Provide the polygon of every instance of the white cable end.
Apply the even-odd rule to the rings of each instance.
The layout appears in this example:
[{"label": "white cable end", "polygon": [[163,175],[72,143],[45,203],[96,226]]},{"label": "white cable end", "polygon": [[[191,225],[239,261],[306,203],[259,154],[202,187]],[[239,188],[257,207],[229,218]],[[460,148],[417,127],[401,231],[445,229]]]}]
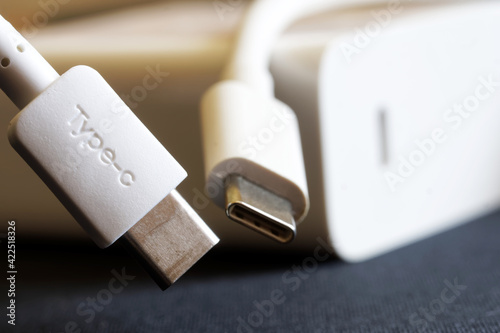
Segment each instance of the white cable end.
[{"label": "white cable end", "polygon": [[[207,191],[212,194],[215,203],[226,210],[231,203],[226,201],[226,178],[230,175],[238,175],[267,192],[274,194],[290,202],[291,215],[296,222],[300,222],[306,215],[309,207],[309,201],[298,121],[293,111],[287,106],[273,97],[269,97],[253,90],[246,84],[236,81],[225,81],[215,85],[205,95],[202,101],[201,113],[207,184]],[[277,218],[264,221],[264,226],[276,220],[282,220]],[[266,230],[261,233],[271,236],[273,230]],[[256,216],[255,211],[248,212],[252,217]],[[279,241],[281,239],[270,236]]]},{"label": "white cable end", "polygon": [[8,133],[11,144],[45,182],[100,247],[104,248],[112,244],[148,213],[186,178],[187,173],[126,105],[100,75],[90,67],[78,66],[69,70],[18,114],[11,122]]}]

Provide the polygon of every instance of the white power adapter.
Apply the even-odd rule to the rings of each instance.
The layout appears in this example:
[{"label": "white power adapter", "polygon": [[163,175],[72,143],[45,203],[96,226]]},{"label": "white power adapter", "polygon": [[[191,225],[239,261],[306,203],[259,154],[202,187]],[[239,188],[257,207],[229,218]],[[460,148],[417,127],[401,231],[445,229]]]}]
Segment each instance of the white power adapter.
[{"label": "white power adapter", "polygon": [[348,33],[339,33],[326,44],[315,44],[310,35],[305,43],[283,43],[300,47],[280,47],[275,54],[272,67],[277,85],[277,96],[297,113],[302,133],[311,205],[309,216],[299,227],[297,240],[313,245],[316,237],[327,235],[338,256],[347,261],[363,260],[399,247],[496,209],[500,202],[500,46],[495,40],[500,24],[500,4],[481,2],[418,10],[400,19],[396,16],[403,10],[392,12],[387,8],[372,10],[365,23]]}]

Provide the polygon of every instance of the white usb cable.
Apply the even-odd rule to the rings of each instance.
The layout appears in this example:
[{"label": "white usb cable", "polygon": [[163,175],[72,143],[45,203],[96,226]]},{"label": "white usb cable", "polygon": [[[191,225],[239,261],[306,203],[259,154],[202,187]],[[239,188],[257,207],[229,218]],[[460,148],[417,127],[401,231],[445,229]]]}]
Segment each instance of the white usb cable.
[{"label": "white usb cable", "polygon": [[296,235],[296,224],[305,218],[309,208],[309,200],[298,121],[293,111],[274,97],[274,83],[268,68],[272,50],[283,30],[298,18],[341,4],[365,3],[370,1],[348,1],[260,0],[252,3],[241,25],[234,50],[223,72],[221,81],[208,90],[202,99],[201,111],[207,190],[213,194],[215,185],[221,188],[213,197],[216,204],[224,208],[228,217],[254,230],[283,243],[290,242]]},{"label": "white usb cable", "polygon": [[[298,19],[329,9],[340,9],[363,5],[400,5],[392,1],[372,0],[256,0],[249,7],[236,38],[235,47],[219,82],[209,89],[204,96],[201,105],[201,118],[205,160],[206,188],[216,204],[224,208],[228,217],[248,227],[283,243],[291,241],[296,233],[296,224],[306,216],[309,206],[309,199],[298,122],[292,110],[274,97],[274,85],[269,66],[272,50],[279,37],[288,26]],[[420,0],[413,3],[430,1]]]},{"label": "white usb cable", "polygon": [[9,139],[12,145],[54,193],[99,246],[105,248],[121,237],[129,245],[162,288],[166,288],[176,280],[202,256],[217,243],[218,239],[175,189],[187,175],[185,171],[140,121],[98,73],[91,68],[82,66],[73,68],[60,77],[44,58],[0,15],[0,87],[21,111],[12,121],[9,128]]}]

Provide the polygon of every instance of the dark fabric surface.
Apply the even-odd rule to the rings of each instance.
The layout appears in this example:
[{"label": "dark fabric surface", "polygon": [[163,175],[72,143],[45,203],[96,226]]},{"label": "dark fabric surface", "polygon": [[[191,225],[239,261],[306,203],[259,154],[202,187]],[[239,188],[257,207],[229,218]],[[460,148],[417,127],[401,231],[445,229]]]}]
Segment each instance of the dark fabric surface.
[{"label": "dark fabric surface", "polygon": [[[82,250],[75,245],[26,247],[18,253],[17,326],[1,329],[6,332],[258,332],[472,332],[500,332],[500,213],[495,213],[474,222],[361,264],[350,265],[332,259],[316,266],[314,256],[290,256],[220,251],[211,254],[166,292],[161,292],[139,267],[119,250],[101,251],[90,247]],[[121,283],[112,279],[123,270],[134,279]],[[92,298],[97,303],[92,311]],[[271,298],[277,303],[270,306]],[[324,257],[326,252],[317,253]]]}]

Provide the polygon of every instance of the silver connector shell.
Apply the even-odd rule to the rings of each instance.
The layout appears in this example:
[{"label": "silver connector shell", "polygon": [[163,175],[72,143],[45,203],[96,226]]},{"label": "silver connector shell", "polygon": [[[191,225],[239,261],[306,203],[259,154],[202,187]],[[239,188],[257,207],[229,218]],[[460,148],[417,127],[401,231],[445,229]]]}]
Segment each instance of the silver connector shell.
[{"label": "silver connector shell", "polygon": [[296,234],[296,225],[293,214],[291,202],[253,183],[238,175],[229,175],[226,179],[225,187],[226,199],[226,213],[229,218],[247,227],[281,243],[288,243],[292,241]]},{"label": "silver connector shell", "polygon": [[177,280],[219,241],[217,237],[178,192],[174,190],[144,217],[129,230],[122,238],[127,246],[161,288],[165,290]]}]

